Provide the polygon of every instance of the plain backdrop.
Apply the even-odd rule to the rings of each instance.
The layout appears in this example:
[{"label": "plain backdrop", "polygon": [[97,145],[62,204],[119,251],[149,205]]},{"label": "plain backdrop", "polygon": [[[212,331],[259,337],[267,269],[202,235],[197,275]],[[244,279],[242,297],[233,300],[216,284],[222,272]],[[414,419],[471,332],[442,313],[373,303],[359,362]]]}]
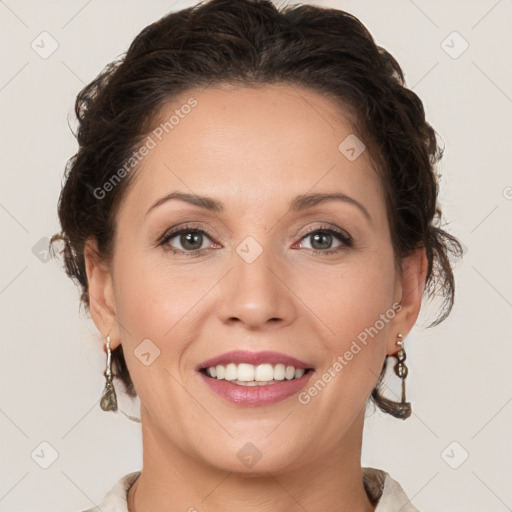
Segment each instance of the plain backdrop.
[{"label": "plain backdrop", "polygon": [[[512,3],[508,0],[450,1],[367,0],[311,2],[345,9],[360,18],[381,45],[390,51],[403,67],[409,87],[423,100],[428,119],[445,143],[440,199],[449,229],[465,246],[464,260],[456,265],[456,302],[450,318],[436,328],[424,329],[437,311],[426,307],[407,342],[408,398],[413,404],[413,415],[405,422],[369,409],[365,427],[362,464],[384,469],[400,482],[415,506],[422,511],[512,511],[512,439],[512,375],[511,368],[512,258],[512,127]],[[143,27],[171,11],[195,4],[189,1],[81,0],[54,1],[0,0],[1,65],[0,70],[1,148],[0,221],[2,232],[2,258],[0,268],[1,358],[0,444],[0,511],[77,511],[94,506],[122,475],[141,468],[141,427],[121,414],[106,413],[99,408],[105,362],[101,337],[91,320],[78,310],[78,289],[44,250],[44,245],[59,228],[56,209],[65,164],[78,148],[69,127],[75,96],[106,64],[120,55]],[[138,404],[121,395],[120,408],[131,414],[138,413]],[[389,373],[389,390],[398,389],[396,379]]]}]

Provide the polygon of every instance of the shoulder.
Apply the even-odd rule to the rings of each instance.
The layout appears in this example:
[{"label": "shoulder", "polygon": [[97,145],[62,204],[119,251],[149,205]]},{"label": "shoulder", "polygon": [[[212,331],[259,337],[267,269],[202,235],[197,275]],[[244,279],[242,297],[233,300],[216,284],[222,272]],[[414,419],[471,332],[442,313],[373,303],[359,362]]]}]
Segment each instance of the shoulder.
[{"label": "shoulder", "polygon": [[99,505],[95,507],[82,511],[83,512],[128,512],[127,499],[127,493],[129,489],[133,484],[140,474],[140,471],[136,471],[125,475],[119,479],[104,497]]},{"label": "shoulder", "polygon": [[402,512],[420,512],[413,505],[398,482],[392,478],[390,474],[382,470],[368,467],[362,467],[363,477],[363,482],[367,493],[372,500],[377,503],[374,512],[394,512],[398,510]]}]

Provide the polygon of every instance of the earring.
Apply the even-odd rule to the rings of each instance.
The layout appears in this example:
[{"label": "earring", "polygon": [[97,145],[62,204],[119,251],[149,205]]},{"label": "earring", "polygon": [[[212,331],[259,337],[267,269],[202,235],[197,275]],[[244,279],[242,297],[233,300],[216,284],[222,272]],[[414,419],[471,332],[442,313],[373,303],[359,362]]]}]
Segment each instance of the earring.
[{"label": "earring", "polygon": [[399,348],[397,355],[398,362],[396,364],[394,368],[395,374],[402,379],[402,393],[401,402],[397,404],[397,409],[398,417],[405,419],[411,415],[412,410],[410,402],[406,402],[405,391],[405,380],[408,374],[408,369],[404,362],[406,358],[406,355],[404,347],[404,343],[402,334],[398,334],[398,339],[396,343]]},{"label": "earring", "polygon": [[398,360],[394,368],[395,374],[402,379],[402,395],[401,402],[396,402],[384,397],[381,393],[383,378],[386,372],[387,363],[389,356],[387,356],[383,364],[382,370],[377,381],[376,385],[371,394],[372,398],[381,410],[397,418],[404,419],[408,418],[411,414],[412,410],[410,403],[405,401],[405,379],[408,373],[408,369],[404,363],[406,356],[404,346],[403,338],[402,334],[398,334],[398,339],[396,342],[399,348],[398,352],[396,356]]},{"label": "earring", "polygon": [[117,400],[115,390],[113,383],[113,376],[111,366],[111,356],[110,341],[110,337],[107,333],[106,340],[107,360],[106,369],[104,373],[106,380],[105,388],[104,388],[100,404],[101,408],[105,411],[117,411]]}]

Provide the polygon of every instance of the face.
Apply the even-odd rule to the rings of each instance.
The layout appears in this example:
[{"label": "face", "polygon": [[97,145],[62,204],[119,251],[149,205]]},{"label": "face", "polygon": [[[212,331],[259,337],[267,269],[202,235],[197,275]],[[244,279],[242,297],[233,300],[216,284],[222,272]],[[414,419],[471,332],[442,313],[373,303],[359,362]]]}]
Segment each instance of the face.
[{"label": "face", "polygon": [[[363,151],[342,111],[327,98],[298,87],[277,84],[259,89],[231,88],[192,90],[164,110],[155,125],[173,119],[165,128],[156,128],[145,141],[148,149],[116,216],[117,233],[111,265],[102,269],[87,259],[93,317],[101,332],[111,331],[113,349],[121,342],[127,364],[141,402],[143,425],[164,443],[210,465],[231,471],[282,471],[332,457],[348,438],[357,439],[367,399],[374,386],[387,353],[396,353],[396,333],[407,334],[417,316],[418,294],[403,292],[418,287],[419,278],[410,286],[396,274],[382,183],[371,165],[367,151]],[[254,468],[243,462],[244,453],[263,455]],[[201,201],[168,195],[177,193],[208,197]],[[253,374],[267,384],[255,384]],[[328,193],[339,198],[324,199]]]}]

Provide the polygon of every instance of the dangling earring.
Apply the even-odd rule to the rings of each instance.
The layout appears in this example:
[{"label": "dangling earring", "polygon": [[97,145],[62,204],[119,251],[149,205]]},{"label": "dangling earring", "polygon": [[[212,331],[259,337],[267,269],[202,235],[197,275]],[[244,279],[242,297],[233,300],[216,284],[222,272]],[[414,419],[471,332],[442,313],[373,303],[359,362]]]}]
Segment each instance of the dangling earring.
[{"label": "dangling earring", "polygon": [[405,419],[411,415],[412,410],[410,402],[406,402],[405,389],[405,380],[408,374],[408,369],[404,362],[406,358],[406,355],[404,347],[404,343],[402,334],[398,334],[398,339],[396,343],[399,348],[397,355],[398,362],[396,364],[394,368],[395,374],[402,379],[402,391],[401,402],[397,404],[398,413],[398,417]]},{"label": "dangling earring", "polygon": [[403,347],[404,343],[402,334],[398,334],[398,339],[395,343],[399,346],[399,350],[396,356],[398,360],[394,368],[396,375],[402,379],[402,395],[401,402],[395,402],[383,396],[380,391],[382,382],[385,372],[388,358],[392,356],[387,356],[383,365],[382,371],[373,390],[371,395],[374,400],[381,410],[397,418],[404,419],[408,418],[411,414],[412,410],[411,404],[405,401],[405,379],[408,373],[408,369],[404,363],[406,356],[405,351]]},{"label": "dangling earring", "polygon": [[104,388],[100,404],[101,408],[105,411],[117,411],[117,399],[113,382],[113,376],[111,366],[111,356],[110,341],[110,337],[107,333],[106,340],[107,360],[106,369],[104,373],[106,380],[105,388]]}]

